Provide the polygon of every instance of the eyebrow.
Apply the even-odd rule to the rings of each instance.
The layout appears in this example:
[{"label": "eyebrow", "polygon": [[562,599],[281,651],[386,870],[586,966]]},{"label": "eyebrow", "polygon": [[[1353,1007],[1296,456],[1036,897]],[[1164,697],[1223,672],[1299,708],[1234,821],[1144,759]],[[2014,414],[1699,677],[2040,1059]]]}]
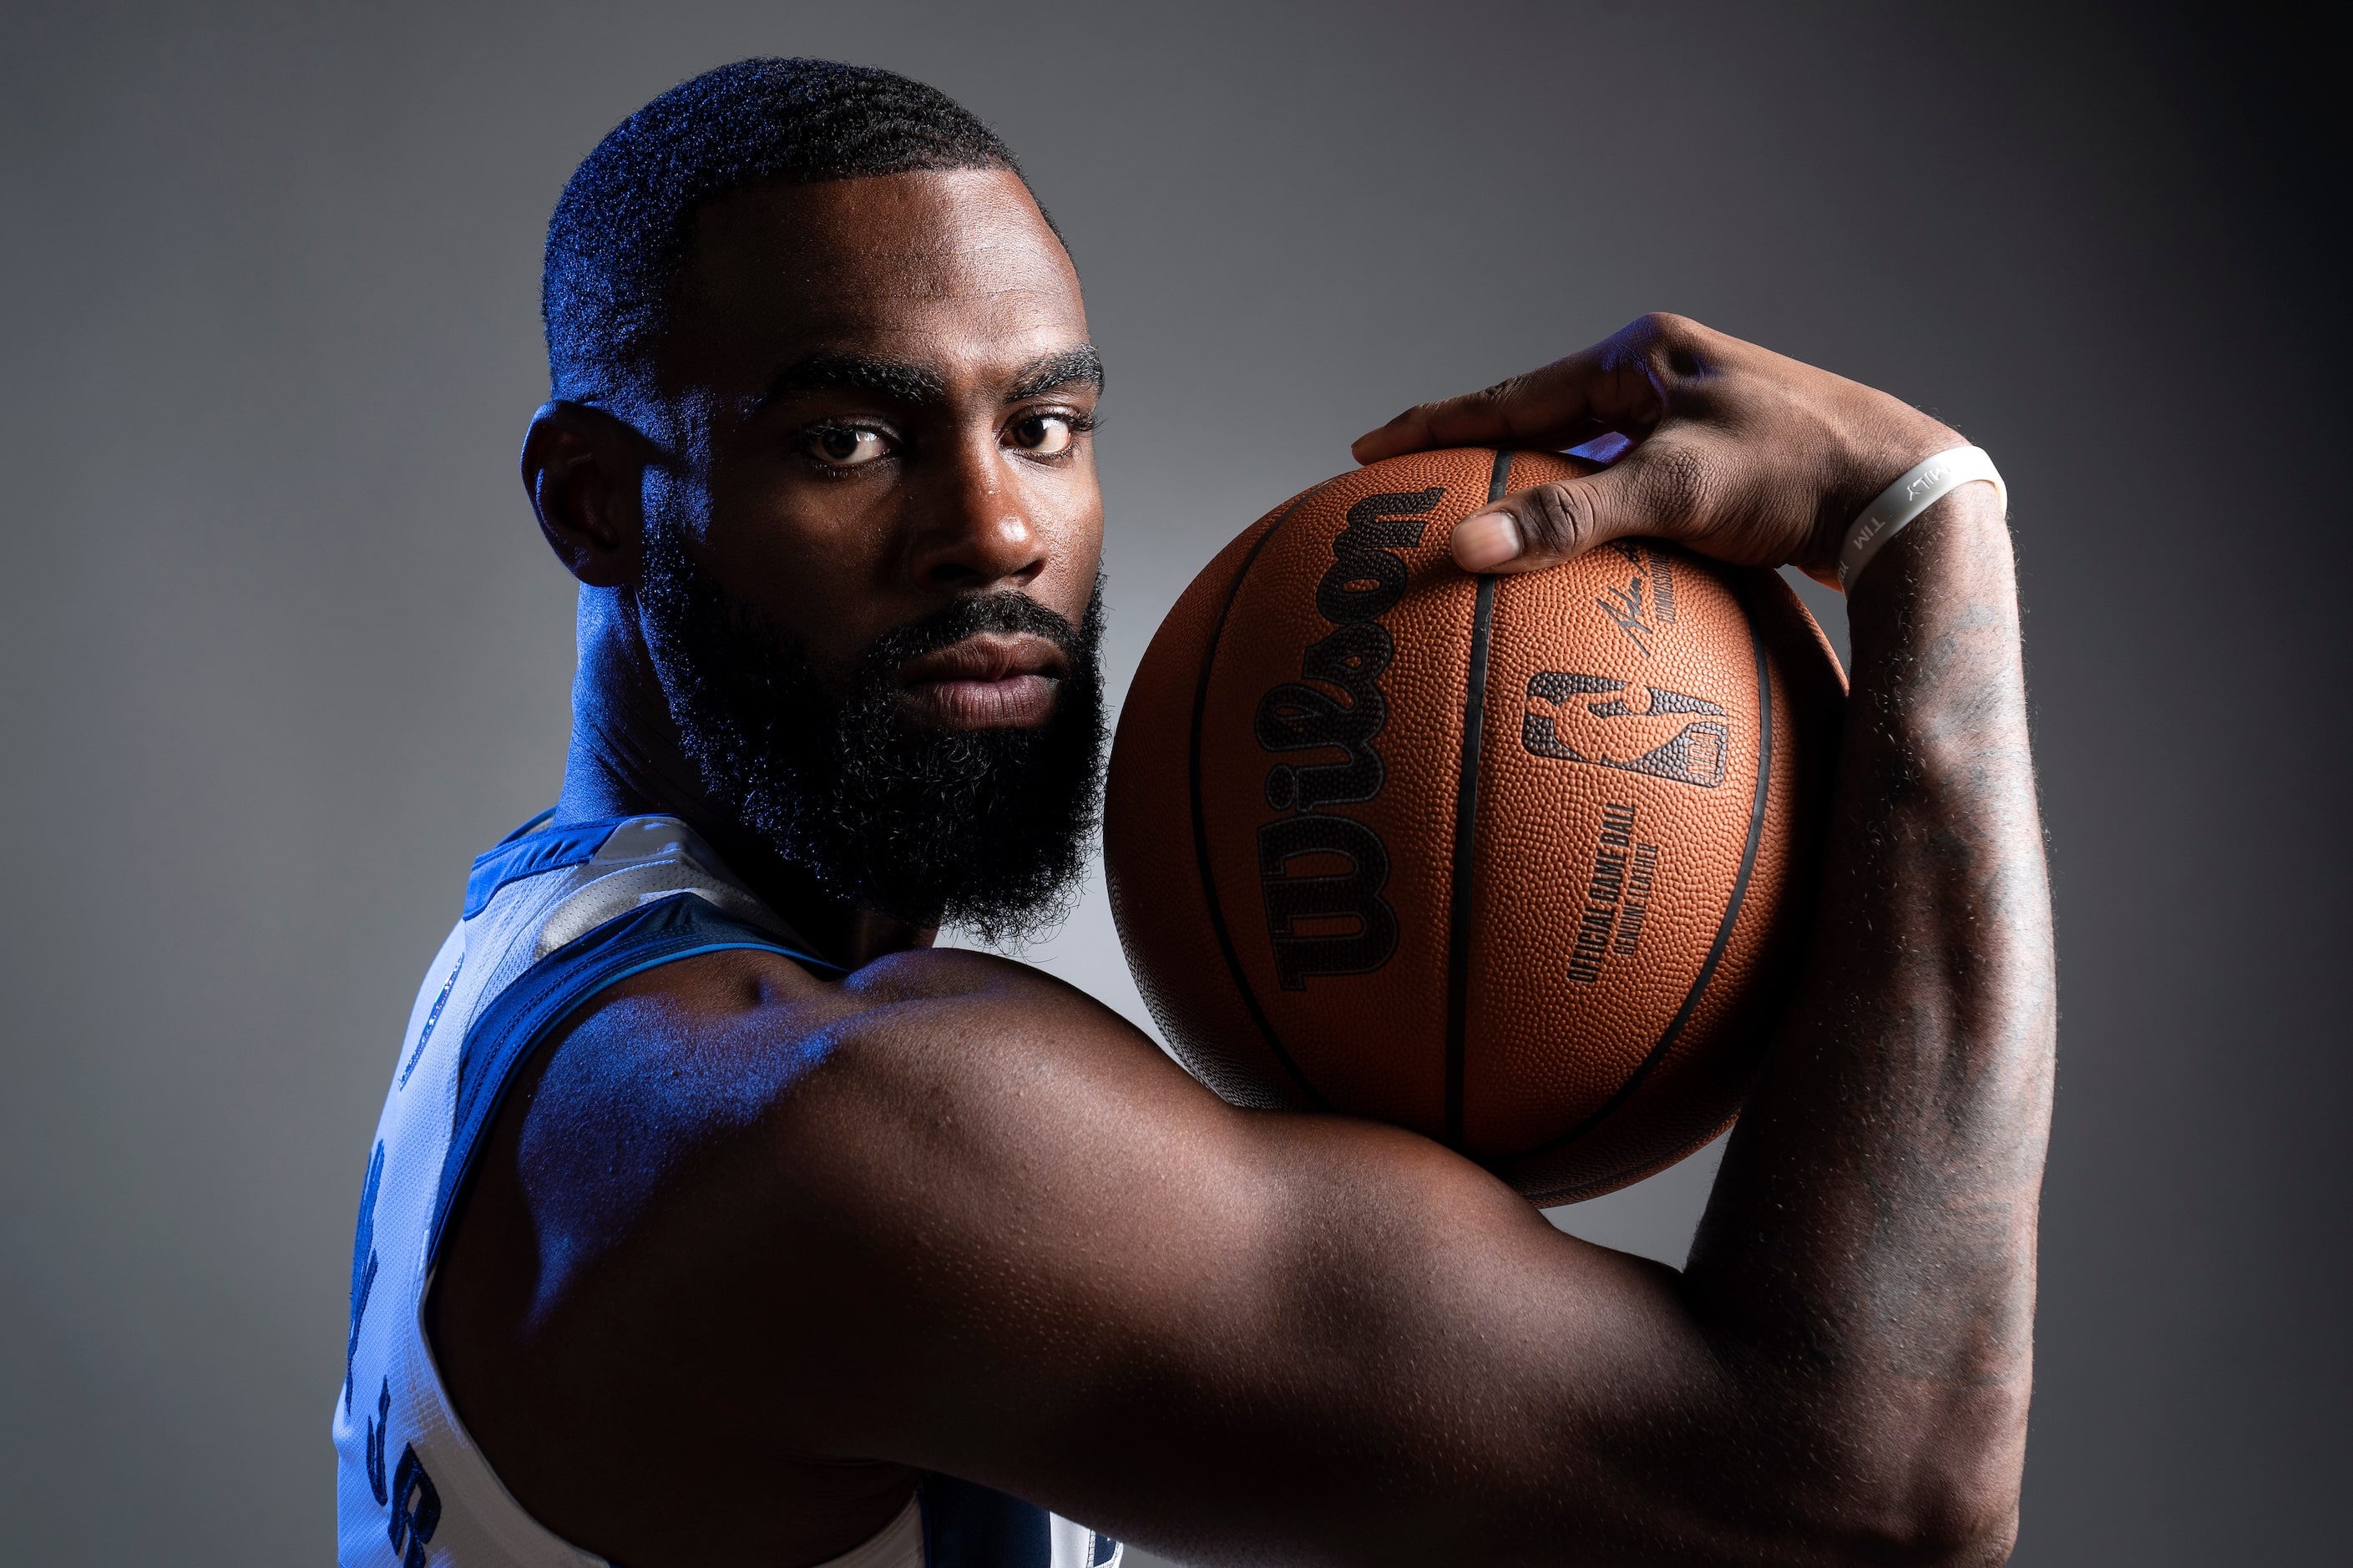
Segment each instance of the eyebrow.
[{"label": "eyebrow", "polygon": [[1008,395],[1008,401],[1018,401],[1063,387],[1082,384],[1101,390],[1105,381],[1103,364],[1097,350],[1090,343],[1044,357],[1025,366]]},{"label": "eyebrow", "polygon": [[[814,353],[790,364],[773,380],[761,398],[762,407],[796,395],[828,391],[852,390],[874,393],[907,404],[938,403],[948,395],[944,378],[926,366],[861,354]],[[1022,367],[1005,400],[1013,403],[1063,387],[1082,384],[1100,389],[1105,377],[1099,353],[1091,343],[1039,358]]]},{"label": "eyebrow", "polygon": [[856,354],[819,353],[805,357],[783,370],[769,385],[761,401],[764,406],[793,395],[836,390],[858,390],[879,394],[904,403],[939,402],[946,396],[945,382],[935,373],[920,365]]}]

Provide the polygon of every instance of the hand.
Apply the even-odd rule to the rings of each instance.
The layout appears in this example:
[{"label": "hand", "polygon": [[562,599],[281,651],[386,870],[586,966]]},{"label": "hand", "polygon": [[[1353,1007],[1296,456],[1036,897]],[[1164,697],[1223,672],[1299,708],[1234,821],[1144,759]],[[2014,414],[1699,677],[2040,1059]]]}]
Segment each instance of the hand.
[{"label": "hand", "polygon": [[1360,463],[1432,447],[1490,446],[1559,451],[1615,431],[1636,444],[1603,473],[1514,492],[1461,520],[1451,536],[1453,557],[1468,572],[1496,573],[1538,570],[1622,536],[1662,536],[1722,560],[1763,567],[1790,563],[1836,586],[1838,550],[1847,529],[1878,493],[1919,460],[1963,443],[1957,433],[1896,398],[1669,314],[1651,313],[1599,344],[1480,392],[1416,406],[1357,440],[1352,451]]}]

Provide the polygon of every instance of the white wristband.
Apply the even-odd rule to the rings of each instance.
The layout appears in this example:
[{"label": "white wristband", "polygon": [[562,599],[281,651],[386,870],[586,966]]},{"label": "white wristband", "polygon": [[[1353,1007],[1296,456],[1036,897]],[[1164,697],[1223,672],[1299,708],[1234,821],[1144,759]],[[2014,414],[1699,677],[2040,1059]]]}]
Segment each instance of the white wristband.
[{"label": "white wristband", "polygon": [[1840,551],[1841,584],[1850,593],[1862,571],[1886,542],[1936,502],[1964,484],[1979,481],[1991,483],[2007,512],[2007,489],[1989,454],[1976,446],[1965,446],[1930,457],[1900,477],[1873,500],[1851,529]]}]

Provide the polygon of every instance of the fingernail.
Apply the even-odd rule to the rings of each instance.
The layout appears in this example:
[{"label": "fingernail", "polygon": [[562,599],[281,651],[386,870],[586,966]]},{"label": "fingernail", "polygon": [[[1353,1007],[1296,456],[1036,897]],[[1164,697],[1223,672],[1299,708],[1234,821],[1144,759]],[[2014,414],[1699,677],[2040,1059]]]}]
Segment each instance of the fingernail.
[{"label": "fingernail", "polygon": [[1469,572],[1485,571],[1513,560],[1522,552],[1523,542],[1514,518],[1505,511],[1473,515],[1457,525],[1451,537],[1452,552],[1458,563]]}]

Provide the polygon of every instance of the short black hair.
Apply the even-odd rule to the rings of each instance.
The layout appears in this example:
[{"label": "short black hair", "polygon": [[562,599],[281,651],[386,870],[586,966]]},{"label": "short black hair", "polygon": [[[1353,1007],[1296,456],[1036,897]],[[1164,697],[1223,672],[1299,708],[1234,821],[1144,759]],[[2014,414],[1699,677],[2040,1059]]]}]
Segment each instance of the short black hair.
[{"label": "short black hair", "polygon": [[934,88],[883,69],[810,58],[755,58],[716,68],[673,87],[625,120],[578,165],[554,208],[546,237],[542,302],[553,397],[587,400],[612,395],[665,319],[696,211],[735,188],[764,179],[800,184],[931,170],[1020,168],[1008,147],[977,118]]}]

